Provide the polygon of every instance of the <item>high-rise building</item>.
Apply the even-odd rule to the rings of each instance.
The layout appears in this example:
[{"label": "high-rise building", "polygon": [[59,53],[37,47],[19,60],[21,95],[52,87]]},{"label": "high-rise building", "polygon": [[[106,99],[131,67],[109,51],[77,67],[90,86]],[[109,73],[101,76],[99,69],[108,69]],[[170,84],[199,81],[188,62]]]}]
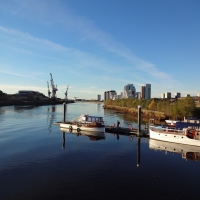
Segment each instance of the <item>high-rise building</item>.
[{"label": "high-rise building", "polygon": [[181,97],[181,93],[177,92],[176,94],[175,92],[175,98],[180,98]]},{"label": "high-rise building", "polygon": [[165,96],[165,94],[164,92],[161,96],[161,98],[163,98],[164,100]]},{"label": "high-rise building", "polygon": [[141,99],[147,99],[147,100],[151,99],[151,84],[146,84],[145,86],[141,86],[141,92],[140,93]]},{"label": "high-rise building", "polygon": [[145,86],[141,86],[140,97],[141,99],[145,99]]},{"label": "high-rise building", "polygon": [[135,86],[132,84],[128,84],[124,86],[124,98],[135,98],[136,92]]},{"label": "high-rise building", "polygon": [[104,94],[104,99],[105,101],[109,99],[113,99],[115,95],[116,97],[117,94],[115,90],[111,90],[109,91],[105,91]]},{"label": "high-rise building", "polygon": [[146,84],[145,89],[145,99],[149,100],[150,98],[151,100],[151,84]]},{"label": "high-rise building", "polygon": [[170,99],[171,97],[171,92],[165,92],[165,98],[166,98]]},{"label": "high-rise building", "polygon": [[101,101],[101,95],[98,94],[97,96],[97,100],[100,101]]}]

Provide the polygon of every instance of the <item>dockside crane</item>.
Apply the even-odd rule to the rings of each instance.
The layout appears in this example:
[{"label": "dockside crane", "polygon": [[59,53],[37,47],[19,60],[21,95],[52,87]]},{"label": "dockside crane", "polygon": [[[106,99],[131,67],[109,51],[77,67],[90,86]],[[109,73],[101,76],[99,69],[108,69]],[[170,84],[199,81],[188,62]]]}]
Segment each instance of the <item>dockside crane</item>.
[{"label": "dockside crane", "polygon": [[48,97],[50,98],[51,93],[49,87],[49,82],[47,81],[48,93]]},{"label": "dockside crane", "polygon": [[56,91],[58,91],[57,86],[57,84],[55,87],[53,80],[52,74],[50,73],[51,80],[52,94],[52,98],[56,98]]},{"label": "dockside crane", "polygon": [[68,89],[69,85],[68,84],[65,94],[65,100],[68,100]]}]

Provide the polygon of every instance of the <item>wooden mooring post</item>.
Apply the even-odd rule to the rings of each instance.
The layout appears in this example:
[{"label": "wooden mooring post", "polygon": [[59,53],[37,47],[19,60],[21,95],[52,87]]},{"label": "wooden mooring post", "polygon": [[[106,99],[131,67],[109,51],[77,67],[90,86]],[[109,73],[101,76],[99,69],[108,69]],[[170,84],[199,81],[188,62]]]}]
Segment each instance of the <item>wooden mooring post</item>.
[{"label": "wooden mooring post", "polygon": [[62,149],[65,149],[65,132],[62,132]]},{"label": "wooden mooring post", "polygon": [[63,110],[64,108],[63,117],[63,122],[65,122],[66,116],[66,103],[63,103]]},{"label": "wooden mooring post", "polygon": [[137,136],[140,136],[141,132],[141,107],[139,104],[138,109],[138,127]]}]

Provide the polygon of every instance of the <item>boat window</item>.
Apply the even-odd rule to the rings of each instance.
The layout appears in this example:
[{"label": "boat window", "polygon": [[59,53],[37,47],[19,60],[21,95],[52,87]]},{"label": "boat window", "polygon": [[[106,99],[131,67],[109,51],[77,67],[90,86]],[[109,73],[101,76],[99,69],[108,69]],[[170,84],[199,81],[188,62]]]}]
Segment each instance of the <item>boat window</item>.
[{"label": "boat window", "polygon": [[92,118],[92,122],[95,122],[95,118]]},{"label": "boat window", "polygon": [[100,119],[96,118],[96,122],[100,121],[98,120]]},{"label": "boat window", "polygon": [[92,121],[91,117],[88,117],[88,121],[92,122],[90,121]]}]

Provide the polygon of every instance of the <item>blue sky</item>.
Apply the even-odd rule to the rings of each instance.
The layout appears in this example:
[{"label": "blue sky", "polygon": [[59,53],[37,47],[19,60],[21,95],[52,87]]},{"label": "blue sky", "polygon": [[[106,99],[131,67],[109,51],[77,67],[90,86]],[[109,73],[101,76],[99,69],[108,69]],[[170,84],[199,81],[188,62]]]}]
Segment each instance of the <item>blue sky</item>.
[{"label": "blue sky", "polygon": [[50,81],[50,73],[52,73],[55,84],[58,88],[57,96],[63,98],[68,84],[69,85],[68,96],[71,99],[75,97],[86,99],[96,99],[98,94],[103,95],[106,90],[116,90],[118,94],[123,91],[123,86],[130,83],[135,85],[136,91],[140,91],[140,87],[149,82],[152,86],[152,97],[160,97],[163,92],[171,92],[173,97],[175,92],[180,92],[182,96],[189,94],[195,96],[200,93],[199,83],[200,67],[200,0],[194,0],[90,0],[0,0],[0,90],[9,94],[16,93],[20,90],[34,90],[39,91],[47,95],[47,81]]}]

